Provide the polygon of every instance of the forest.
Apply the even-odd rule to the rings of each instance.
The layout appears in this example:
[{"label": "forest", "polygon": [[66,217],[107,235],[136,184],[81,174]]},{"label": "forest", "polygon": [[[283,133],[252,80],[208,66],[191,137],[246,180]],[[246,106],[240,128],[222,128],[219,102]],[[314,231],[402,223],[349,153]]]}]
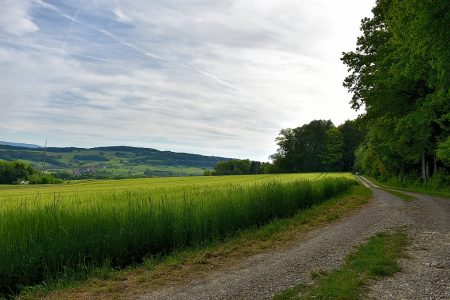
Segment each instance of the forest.
[{"label": "forest", "polygon": [[450,41],[449,37],[450,19],[450,2],[446,0],[429,1],[415,0],[408,1],[390,0],[379,0],[373,10],[374,18],[363,18],[361,28],[364,34],[358,38],[356,50],[343,54],[342,60],[347,66],[350,74],[343,83],[353,94],[351,105],[355,110],[365,108],[366,112],[362,117],[362,123],[366,130],[366,135],[363,142],[356,151],[357,167],[371,175],[381,177],[396,176],[399,180],[420,178],[425,182],[435,175],[443,178],[448,175],[450,164],[450,67]]},{"label": "forest", "polygon": [[361,112],[360,118],[336,127],[329,121],[316,120],[306,125],[293,129],[283,129],[277,138],[278,150],[272,157],[276,171],[293,172],[355,170],[382,180],[412,181],[419,182],[435,181],[437,185],[444,186],[449,184],[450,160],[450,43],[449,35],[450,21],[450,2],[446,0],[427,1],[417,0],[404,1],[396,0],[378,0],[373,10],[373,18],[363,18],[361,25],[362,34],[357,40],[357,46],[355,50],[343,53],[341,60],[348,68],[349,75],[345,79],[343,84],[353,96],[350,102],[351,108]]}]

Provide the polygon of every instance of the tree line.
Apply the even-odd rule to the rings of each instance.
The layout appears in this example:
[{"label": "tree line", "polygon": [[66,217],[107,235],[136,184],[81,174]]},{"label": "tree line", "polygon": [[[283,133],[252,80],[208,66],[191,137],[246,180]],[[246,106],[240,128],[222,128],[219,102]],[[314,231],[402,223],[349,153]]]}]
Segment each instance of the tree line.
[{"label": "tree line", "polygon": [[243,160],[237,159],[233,159],[231,160],[218,162],[212,171],[206,170],[204,173],[205,176],[211,176],[218,175],[216,176],[227,175],[236,175],[257,174],[270,173],[270,169],[271,165],[270,163],[264,163],[257,161],[252,161],[247,159]]},{"label": "tree line", "polygon": [[352,171],[355,159],[355,150],[363,138],[363,133],[358,127],[358,120],[351,121],[349,120],[337,127],[329,120],[315,120],[307,124],[293,129],[289,128],[283,129],[275,140],[278,146],[277,152],[271,156],[272,163],[246,160],[239,160],[235,159],[225,162],[219,162],[215,167],[213,171],[205,171],[205,175],[233,175],[279,173],[306,172],[327,172]]},{"label": "tree line", "polygon": [[315,120],[307,124],[293,129],[288,128],[282,130],[276,140],[278,147],[277,152],[271,156],[273,163],[271,167],[273,173],[286,172],[325,172],[352,171],[355,159],[355,150],[363,138],[363,134],[357,125],[357,121],[348,121],[337,127],[329,120]]},{"label": "tree line", "polygon": [[62,180],[56,178],[52,175],[47,173],[43,173],[36,170],[29,165],[23,162],[17,161],[13,161],[9,162],[0,160],[0,184],[17,184],[23,182],[34,184],[49,184],[62,183]]},{"label": "tree line", "polygon": [[343,53],[342,60],[348,68],[349,74],[343,83],[353,95],[351,103],[353,109],[366,109],[360,120],[366,134],[356,153],[356,167],[367,174],[383,178],[395,177],[401,180],[420,179],[427,182],[433,175],[444,180],[448,176],[450,169],[450,61],[450,2],[446,0],[378,0],[372,11],[373,17],[363,19],[361,25],[362,35],[357,40],[357,48],[353,51]]},{"label": "tree line", "polygon": [[362,34],[357,40],[357,46],[354,51],[344,52],[341,59],[348,68],[349,74],[345,79],[343,84],[352,94],[351,107],[362,112],[359,118],[336,127],[330,120],[317,120],[293,129],[282,129],[276,140],[279,149],[271,157],[273,164],[264,164],[263,173],[290,172],[344,171],[356,170],[381,179],[395,179],[401,181],[418,181],[427,182],[431,178],[441,186],[450,185],[450,2],[446,0],[377,0],[372,17],[363,19],[361,23]]}]

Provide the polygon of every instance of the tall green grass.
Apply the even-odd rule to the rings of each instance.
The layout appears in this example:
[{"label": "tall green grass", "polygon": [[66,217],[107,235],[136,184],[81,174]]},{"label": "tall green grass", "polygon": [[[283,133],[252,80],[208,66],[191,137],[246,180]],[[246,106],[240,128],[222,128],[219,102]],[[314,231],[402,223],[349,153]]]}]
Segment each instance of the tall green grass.
[{"label": "tall green grass", "polygon": [[76,194],[53,194],[53,200],[40,201],[38,196],[34,201],[8,201],[8,205],[0,208],[0,293],[9,294],[16,292],[23,286],[34,284],[72,272],[81,272],[106,263],[119,267],[138,262],[146,255],[167,253],[172,250],[225,238],[243,229],[261,226],[277,218],[289,217],[299,210],[324,201],[343,192],[357,182],[346,178],[325,178],[321,180],[311,181],[305,180],[285,182],[274,181],[256,185],[194,186],[176,190],[168,190],[154,194],[141,190],[115,191],[84,193],[80,197]]}]

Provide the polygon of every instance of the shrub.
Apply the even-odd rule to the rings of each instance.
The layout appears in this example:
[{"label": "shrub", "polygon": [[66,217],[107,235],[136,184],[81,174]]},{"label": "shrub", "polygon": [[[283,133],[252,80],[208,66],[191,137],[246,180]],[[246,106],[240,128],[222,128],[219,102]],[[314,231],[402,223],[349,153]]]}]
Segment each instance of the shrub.
[{"label": "shrub", "polygon": [[6,161],[0,161],[0,184],[12,184],[22,180],[27,180],[29,176],[37,172],[27,164],[23,162],[17,161],[8,162]]},{"label": "shrub", "polygon": [[32,184],[58,184],[63,182],[63,180],[61,179],[55,178],[53,175],[49,174],[36,174],[38,173],[31,175],[28,178],[29,183]]}]

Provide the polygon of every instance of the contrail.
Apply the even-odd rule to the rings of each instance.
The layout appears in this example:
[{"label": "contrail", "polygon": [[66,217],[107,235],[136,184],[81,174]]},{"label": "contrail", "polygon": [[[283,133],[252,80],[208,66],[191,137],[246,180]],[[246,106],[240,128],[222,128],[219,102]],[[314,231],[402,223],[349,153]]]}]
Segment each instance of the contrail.
[{"label": "contrail", "polygon": [[[0,38],[0,42],[8,43],[35,49],[46,50],[52,51],[60,55],[68,54],[68,55],[77,57],[86,58],[98,61],[110,63],[114,64],[118,64],[117,62],[94,56],[88,55],[79,54],[68,52],[59,48],[57,48],[49,47],[33,43],[17,41],[15,41],[11,39],[4,39]],[[120,64],[123,65],[125,64]]]},{"label": "contrail", "polygon": [[144,55],[151,58],[162,61],[188,69],[207,77],[212,79],[217,82],[227,87],[239,92],[244,93],[253,97],[257,97],[233,84],[224,80],[217,76],[211,73],[198,69],[186,64],[177,62],[165,57],[163,57],[145,50],[135,45],[128,42],[124,41],[109,31],[81,21],[67,14],[57,7],[53,5],[47,3],[41,0],[36,3],[38,3],[42,6],[55,12],[61,16],[70,20],[74,23],[80,24],[109,37],[118,43]]},{"label": "contrail", "polygon": [[74,23],[77,18],[79,13],[80,13],[81,9],[78,9],[74,16],[72,21],[71,22],[69,26],[69,30],[66,38],[62,46],[62,50],[65,51],[66,45],[70,38],[72,33],[72,28]]},{"label": "contrail", "polygon": [[132,49],[146,56],[156,59],[168,62],[173,63],[171,60],[163,57],[144,50],[132,44],[122,40],[118,37],[112,33],[106,30],[87,23],[79,20],[67,14],[57,7],[55,6],[39,0],[37,3],[46,8],[52,10],[61,16],[70,20],[74,23],[77,23],[85,26],[93,30],[103,34],[109,37],[120,44],[127,47]]}]

